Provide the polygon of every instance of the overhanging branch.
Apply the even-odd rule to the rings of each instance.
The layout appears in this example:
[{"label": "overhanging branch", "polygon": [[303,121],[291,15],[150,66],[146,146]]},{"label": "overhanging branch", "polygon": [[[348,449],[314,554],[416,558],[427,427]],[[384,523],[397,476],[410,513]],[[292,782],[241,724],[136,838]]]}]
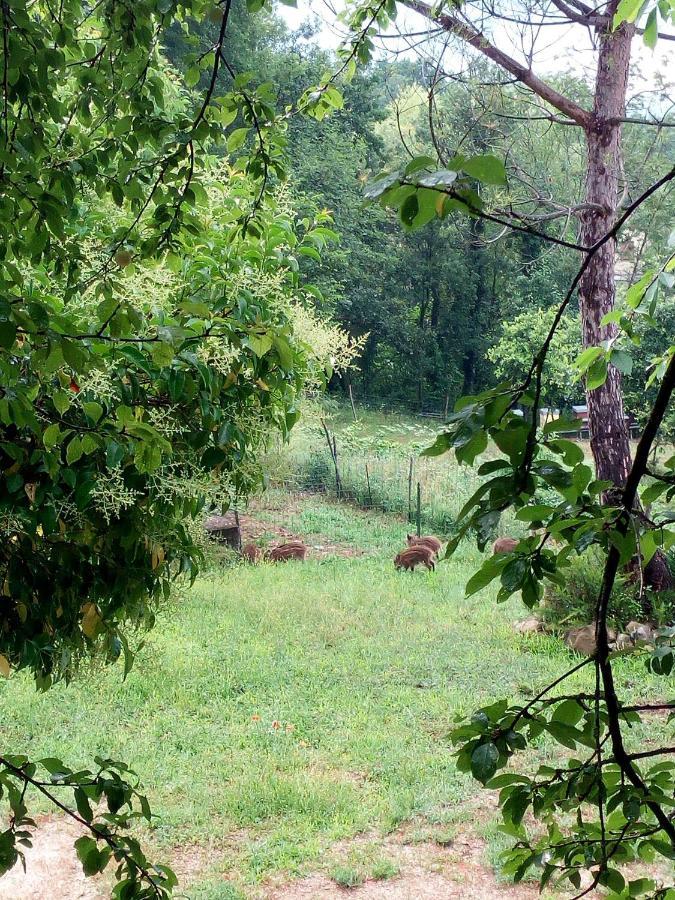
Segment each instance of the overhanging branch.
[{"label": "overhanging branch", "polygon": [[519,81],[552,106],[585,128],[590,127],[593,118],[590,112],[543,81],[528,68],[493,45],[486,36],[469,24],[461,21],[450,13],[436,13],[433,7],[422,0],[402,0],[404,6],[422,15],[443,28],[447,32],[455,35],[514,76]]}]

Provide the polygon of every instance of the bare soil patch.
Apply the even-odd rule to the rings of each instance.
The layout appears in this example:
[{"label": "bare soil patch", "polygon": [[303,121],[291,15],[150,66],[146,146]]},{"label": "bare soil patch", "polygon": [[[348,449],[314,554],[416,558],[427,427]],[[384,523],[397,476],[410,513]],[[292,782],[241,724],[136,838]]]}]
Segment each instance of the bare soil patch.
[{"label": "bare soil patch", "polygon": [[33,848],[24,848],[26,863],[25,873],[20,862],[0,879],[0,900],[103,900],[110,897],[109,885],[104,877],[87,878],[84,874],[73,845],[75,841],[83,832],[75,823],[60,817],[41,817],[36,820],[38,827],[33,833]]},{"label": "bare soil patch", "polygon": [[[242,545],[250,542],[271,547],[292,540],[303,540],[309,548],[309,556],[317,558],[335,556],[350,558],[363,555],[363,551],[359,548],[341,543],[337,543],[322,535],[314,535],[311,544],[305,535],[293,531],[274,521],[266,521],[255,514],[256,508],[253,503],[249,508],[251,513],[239,513],[239,521],[242,539]],[[298,495],[282,509],[288,515],[301,509],[300,495]],[[236,523],[232,514],[231,525]],[[266,536],[267,541],[261,541],[262,536]],[[261,506],[261,511],[270,508]],[[274,509],[275,514],[281,510]],[[231,518],[226,516],[228,523]],[[270,535],[275,536],[270,540]]]},{"label": "bare soil patch", "polygon": [[498,882],[491,868],[484,863],[484,842],[471,836],[460,835],[445,846],[434,843],[407,843],[405,834],[401,833],[385,841],[382,846],[383,854],[397,864],[400,870],[397,876],[384,880],[369,879],[359,886],[347,889],[340,887],[326,875],[319,874],[266,889],[262,895],[267,900],[343,900],[347,896],[360,900],[499,900],[532,900],[540,896],[536,885],[515,885]]}]

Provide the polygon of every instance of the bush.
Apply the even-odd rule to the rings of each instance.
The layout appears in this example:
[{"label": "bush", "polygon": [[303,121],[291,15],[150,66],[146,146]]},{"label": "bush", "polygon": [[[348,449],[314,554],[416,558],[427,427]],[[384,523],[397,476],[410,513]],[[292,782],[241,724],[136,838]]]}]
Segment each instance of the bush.
[{"label": "bush", "polygon": [[[593,548],[580,555],[572,558],[569,565],[564,570],[564,585],[551,584],[547,586],[542,611],[544,621],[554,627],[570,627],[586,625],[594,621],[597,602],[601,589],[604,566],[603,557],[599,550]],[[644,616],[636,586],[627,582],[626,578],[619,578],[616,582],[612,597],[608,621],[614,628],[623,629],[630,620],[641,620]]]}]

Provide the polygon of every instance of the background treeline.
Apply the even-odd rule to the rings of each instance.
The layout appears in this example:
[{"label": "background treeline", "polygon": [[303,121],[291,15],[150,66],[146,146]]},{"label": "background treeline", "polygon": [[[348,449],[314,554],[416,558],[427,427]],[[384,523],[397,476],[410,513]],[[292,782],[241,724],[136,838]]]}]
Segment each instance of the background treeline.
[{"label": "background treeline", "polygon": [[[319,124],[296,115],[289,118],[288,137],[291,177],[285,189],[292,192],[295,206],[331,210],[341,241],[315,263],[308,255],[299,261],[320,289],[316,304],[355,336],[368,334],[358,371],[351,375],[354,393],[360,400],[439,410],[462,394],[480,391],[497,378],[512,377],[527,365],[547,326],[547,311],[558,305],[578,265],[577,253],[523,232],[502,236],[498,226],[461,216],[435,220],[417,232],[406,232],[387,210],[364,202],[364,185],[382,169],[395,167],[414,155],[493,153],[507,162],[509,190],[489,200],[531,214],[548,201],[539,230],[574,242],[579,221],[565,210],[578,204],[583,191],[584,147],[579,129],[540,118],[512,85],[499,84],[499,75],[483,61],[465,62],[462,77],[445,76],[425,61],[391,57],[361,70],[351,84],[344,86],[345,107]],[[290,103],[334,64],[331,54],[317,46],[310,26],[293,33],[275,13],[247,14],[243,0],[234,0],[226,54],[232,73],[262,72],[284,103]],[[624,135],[626,156],[624,202],[628,202],[668,167],[675,154],[673,129],[627,124]],[[668,237],[667,212],[673,196],[666,190],[648,212],[638,214],[621,247],[620,277],[627,287],[650,261],[663,253]],[[550,357],[546,403],[557,406],[583,401],[583,390],[570,368],[579,346],[578,310],[572,309]],[[645,371],[663,335],[675,332],[675,310],[672,302],[661,304],[658,320],[643,319],[638,327],[642,344],[625,382],[627,407],[638,419],[646,406]],[[164,51],[181,72],[190,65],[190,55],[214,44],[215,24],[199,23],[190,39],[176,28]],[[649,119],[660,109],[661,97],[636,93],[630,115]],[[585,83],[566,76],[564,88],[587,100]],[[343,390],[346,385],[336,379],[332,389]]]}]

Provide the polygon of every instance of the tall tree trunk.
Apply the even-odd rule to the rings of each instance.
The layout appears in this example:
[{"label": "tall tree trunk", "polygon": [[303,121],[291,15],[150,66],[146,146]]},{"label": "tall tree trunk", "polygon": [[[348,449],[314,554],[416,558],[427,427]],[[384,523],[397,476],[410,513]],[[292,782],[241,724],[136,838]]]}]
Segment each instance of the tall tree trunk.
[{"label": "tall tree trunk", "polygon": [[[634,26],[624,23],[614,32],[609,23],[600,33],[600,47],[592,124],[586,130],[588,162],[585,202],[599,207],[584,214],[581,230],[582,243],[586,246],[594,245],[615,224],[619,192],[619,179],[622,171],[621,120],[625,115],[625,101]],[[624,412],[620,372],[610,364],[605,385],[587,392],[591,446],[598,478],[609,481],[622,489],[631,467],[629,431]],[[596,346],[615,337],[619,331],[616,324],[601,326],[602,317],[613,309],[615,301],[615,263],[616,241],[606,243],[594,256],[580,284],[579,290],[584,347]],[[657,590],[671,588],[673,581],[665,555],[659,550],[644,571],[645,583]],[[608,22],[612,22],[619,0],[614,0],[607,10]],[[652,612],[648,598],[643,598],[645,614]],[[641,564],[636,559],[630,568],[634,569]]]},{"label": "tall tree trunk", "polygon": [[[595,207],[584,214],[581,226],[581,240],[586,247],[594,244],[615,224],[619,192],[619,177],[622,170],[621,120],[624,116],[631,45],[635,27],[625,24],[613,32],[610,24],[603,26],[599,36],[600,46],[592,122],[586,130],[588,164],[585,200]],[[620,372],[611,364],[605,384],[587,393],[591,446],[598,478],[608,480],[620,487],[624,486],[631,464],[629,433],[624,414]],[[594,256],[580,284],[579,290],[584,347],[596,346],[617,336],[617,324],[601,325],[602,317],[613,308],[615,300],[615,240],[606,243]],[[618,2],[614,0],[607,10],[607,19],[611,24]]]}]

